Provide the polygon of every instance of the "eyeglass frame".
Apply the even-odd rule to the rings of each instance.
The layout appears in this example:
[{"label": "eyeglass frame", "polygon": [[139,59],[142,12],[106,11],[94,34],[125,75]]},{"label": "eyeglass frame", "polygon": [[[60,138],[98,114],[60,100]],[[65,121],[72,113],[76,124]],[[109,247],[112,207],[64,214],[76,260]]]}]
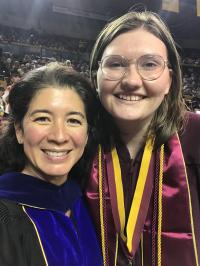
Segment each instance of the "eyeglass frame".
[{"label": "eyeglass frame", "polygon": [[[120,80],[128,73],[127,68],[130,67],[130,64],[135,64],[137,73],[138,73],[143,80],[151,81],[156,80],[162,75],[166,67],[170,67],[169,61],[164,59],[162,56],[153,54],[145,54],[136,59],[129,59],[124,56],[120,55],[108,55],[104,57],[101,61],[98,61],[99,67],[100,67],[103,74],[108,80],[115,81]],[[144,78],[141,74],[138,67],[138,62],[142,57],[146,57],[144,56],[155,56],[161,58],[164,64],[163,63],[163,68],[161,72],[160,70],[160,75],[158,77],[150,79]],[[103,70],[102,65],[102,64],[106,57],[107,58],[109,57],[121,57],[124,61],[128,63],[126,67],[124,67],[124,72],[120,78],[115,79],[111,79],[107,77]],[[134,61],[131,63],[129,62]]]}]

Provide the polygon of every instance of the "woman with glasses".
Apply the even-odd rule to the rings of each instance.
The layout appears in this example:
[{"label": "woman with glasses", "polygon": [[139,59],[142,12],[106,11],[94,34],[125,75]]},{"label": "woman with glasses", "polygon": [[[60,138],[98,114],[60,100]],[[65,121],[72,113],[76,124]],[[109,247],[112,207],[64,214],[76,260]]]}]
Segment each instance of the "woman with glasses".
[{"label": "woman with glasses", "polygon": [[185,105],[182,97],[182,79],[180,67],[180,60],[172,37],[167,27],[157,14],[146,12],[131,12],[107,24],[98,37],[91,56],[91,76],[99,97],[102,107],[100,116],[102,124],[100,129],[101,135],[101,144],[92,165],[90,181],[86,193],[91,211],[100,234],[104,264],[109,266],[140,265],[148,266],[152,265],[165,266],[194,266],[200,264],[200,209],[199,205],[200,177],[200,143],[199,139],[200,125],[200,116],[186,111]]}]

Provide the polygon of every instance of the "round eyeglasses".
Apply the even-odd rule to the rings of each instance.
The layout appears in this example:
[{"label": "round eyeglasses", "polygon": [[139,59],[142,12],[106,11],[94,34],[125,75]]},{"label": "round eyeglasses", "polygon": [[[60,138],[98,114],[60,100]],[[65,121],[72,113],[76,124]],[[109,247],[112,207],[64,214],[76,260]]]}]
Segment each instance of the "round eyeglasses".
[{"label": "round eyeglasses", "polygon": [[140,57],[136,60],[129,60],[126,58],[122,56],[118,55],[112,55],[104,57],[101,61],[98,62],[102,72],[106,79],[113,80],[113,81],[122,79],[127,73],[129,68],[131,64],[135,64],[137,72],[141,77],[142,79],[150,81],[158,79],[162,74],[166,66],[168,66],[168,61],[163,59],[161,56],[157,55],[152,55],[148,54]]}]

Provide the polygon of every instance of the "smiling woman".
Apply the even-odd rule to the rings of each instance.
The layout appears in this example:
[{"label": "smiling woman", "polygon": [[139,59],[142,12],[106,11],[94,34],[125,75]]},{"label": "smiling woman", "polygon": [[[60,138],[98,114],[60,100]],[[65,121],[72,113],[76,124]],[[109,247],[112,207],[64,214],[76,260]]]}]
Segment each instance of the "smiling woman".
[{"label": "smiling woman", "polygon": [[166,25],[157,14],[148,11],[140,12],[131,11],[108,23],[98,36],[91,55],[91,76],[102,106],[100,116],[103,125],[98,132],[102,133],[101,143],[94,159],[86,195],[97,227],[100,233],[104,266],[122,266],[126,265],[143,266],[177,266],[193,266],[200,265],[200,211],[200,143],[199,139],[200,125],[200,116],[187,111],[182,96],[182,80],[179,56],[173,39]]},{"label": "smiling woman", "polygon": [[[10,123],[8,129],[0,140],[1,145],[0,158],[0,170],[2,174],[0,178],[0,233],[1,237],[0,265],[15,265],[19,266],[42,265],[85,266],[102,265],[100,252],[93,226],[82,198],[80,175],[84,177],[85,167],[83,159],[86,155],[81,159],[85,149],[87,154],[88,142],[88,136],[92,140],[91,134],[94,130],[95,98],[89,83],[84,78],[74,71],[68,70],[57,62],[29,72],[22,80],[15,84],[9,96],[10,110]],[[79,176],[74,175],[79,172]]]}]

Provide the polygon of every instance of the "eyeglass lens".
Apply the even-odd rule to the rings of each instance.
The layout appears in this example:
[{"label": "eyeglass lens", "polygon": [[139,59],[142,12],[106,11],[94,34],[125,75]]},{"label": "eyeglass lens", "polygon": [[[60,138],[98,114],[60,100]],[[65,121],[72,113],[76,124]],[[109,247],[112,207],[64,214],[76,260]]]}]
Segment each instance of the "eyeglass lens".
[{"label": "eyeglass lens", "polygon": [[128,68],[131,64],[135,64],[138,72],[140,76],[144,79],[149,80],[153,80],[158,78],[162,73],[165,67],[165,62],[163,58],[161,56],[157,55],[145,55],[140,57],[135,61],[131,60],[127,60],[127,59],[119,55],[111,55],[113,56],[108,56],[104,58],[101,62],[101,68],[103,72],[103,73],[108,79],[117,80],[122,78],[128,70]]}]

